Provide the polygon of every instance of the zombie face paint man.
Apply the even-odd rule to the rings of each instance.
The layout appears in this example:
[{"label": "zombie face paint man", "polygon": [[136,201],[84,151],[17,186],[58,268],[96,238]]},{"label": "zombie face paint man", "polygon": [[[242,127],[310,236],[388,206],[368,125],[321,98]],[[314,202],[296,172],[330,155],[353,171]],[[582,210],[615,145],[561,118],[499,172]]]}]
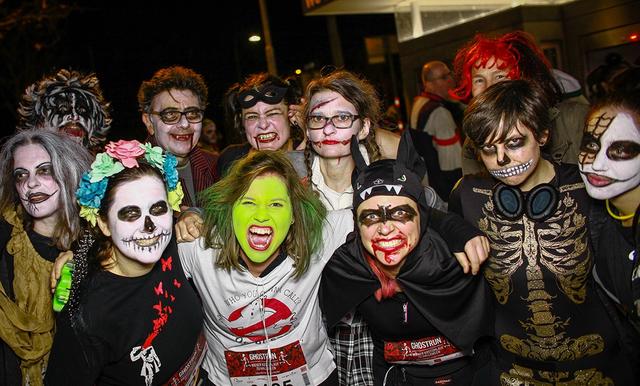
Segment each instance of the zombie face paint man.
[{"label": "zombie face paint man", "polygon": [[143,177],[123,184],[118,187],[112,204],[108,212],[106,224],[99,220],[100,228],[106,236],[111,237],[115,247],[114,249],[119,266],[129,262],[135,265],[140,264],[145,265],[154,264],[158,261],[169,242],[172,234],[172,210],[167,201],[167,195],[164,183],[157,178],[150,176]]},{"label": "zombie face paint man", "polygon": [[40,128],[48,130],[64,132],[91,150],[96,150],[102,148],[111,124],[109,105],[104,99],[97,77],[93,74],[84,75],[78,72],[62,69],[54,75],[46,77],[28,87],[22,97],[18,111],[19,118],[18,129]]},{"label": "zombie face paint man", "polygon": [[247,192],[237,200],[233,207],[232,218],[234,231],[243,253],[243,258],[248,259],[247,264],[261,264],[269,261],[277,255],[282,244],[289,232],[293,219],[291,202],[285,183],[281,177],[271,174],[267,174],[256,178],[251,184]]},{"label": "zombie face paint man", "polygon": [[580,171],[589,195],[601,200],[614,198],[640,185],[640,129],[629,113],[617,110],[607,106],[593,113],[586,126],[579,156],[579,163]]}]

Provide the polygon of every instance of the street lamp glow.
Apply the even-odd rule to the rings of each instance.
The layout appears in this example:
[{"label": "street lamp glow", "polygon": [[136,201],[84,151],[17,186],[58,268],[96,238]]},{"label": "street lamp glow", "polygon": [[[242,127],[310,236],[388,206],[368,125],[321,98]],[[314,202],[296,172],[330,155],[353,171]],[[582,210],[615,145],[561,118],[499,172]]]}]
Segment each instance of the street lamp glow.
[{"label": "street lamp glow", "polygon": [[295,72],[296,75],[300,75],[302,73],[301,69],[296,69]]},{"label": "street lamp glow", "polygon": [[254,35],[250,36],[248,40],[251,42],[257,42],[261,41],[261,37],[258,35]]}]

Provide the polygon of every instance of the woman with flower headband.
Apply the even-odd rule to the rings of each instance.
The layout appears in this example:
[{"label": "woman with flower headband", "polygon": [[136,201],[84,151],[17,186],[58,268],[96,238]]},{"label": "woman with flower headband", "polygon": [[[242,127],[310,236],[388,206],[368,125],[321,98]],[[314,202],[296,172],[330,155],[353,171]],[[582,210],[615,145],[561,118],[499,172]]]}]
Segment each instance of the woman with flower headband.
[{"label": "woman with flower headband", "polygon": [[176,158],[160,148],[134,141],[120,141],[106,145],[106,152],[97,154],[90,171],[84,174],[76,195],[81,206],[80,215],[90,223],[93,235],[82,239],[74,257],[75,265],[70,299],[59,320],[45,382],[49,385],[88,385],[125,384],[129,385],[194,384],[206,346],[202,332],[203,317],[198,297],[185,277],[173,238],[173,211],[178,209],[183,195],[176,168]]},{"label": "woman with flower headband", "polygon": [[0,152],[0,253],[0,384],[9,386],[26,385],[41,385],[54,334],[54,318],[48,286],[45,281],[59,252],[68,249],[81,232],[81,226],[74,194],[83,172],[89,167],[91,156],[85,148],[66,135],[35,129],[21,131],[7,139]]}]

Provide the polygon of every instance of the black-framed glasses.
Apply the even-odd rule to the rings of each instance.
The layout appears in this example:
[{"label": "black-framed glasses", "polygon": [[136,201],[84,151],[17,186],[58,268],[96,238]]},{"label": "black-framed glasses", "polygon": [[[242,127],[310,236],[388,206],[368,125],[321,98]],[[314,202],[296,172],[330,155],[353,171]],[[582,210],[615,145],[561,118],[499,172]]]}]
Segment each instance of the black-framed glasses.
[{"label": "black-framed glasses", "polygon": [[359,119],[361,117],[357,115],[347,114],[339,114],[331,117],[327,117],[319,115],[311,115],[307,117],[307,128],[311,130],[317,130],[324,129],[330,120],[332,124],[336,129],[347,129],[351,128],[355,120]]},{"label": "black-framed glasses", "polygon": [[180,110],[169,108],[171,109],[166,109],[159,112],[154,111],[150,111],[150,114],[158,115],[163,123],[168,124],[175,124],[179,122],[184,114],[189,123],[199,123],[203,121],[204,115],[204,111],[198,108],[190,108],[183,111],[178,111]]}]

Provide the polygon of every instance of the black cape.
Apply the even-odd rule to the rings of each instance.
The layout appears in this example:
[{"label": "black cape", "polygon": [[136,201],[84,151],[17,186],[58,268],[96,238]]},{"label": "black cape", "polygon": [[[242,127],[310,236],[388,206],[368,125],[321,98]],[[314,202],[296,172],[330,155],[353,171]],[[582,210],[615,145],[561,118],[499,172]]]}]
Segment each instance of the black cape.
[{"label": "black cape", "polygon": [[[428,228],[423,233],[419,244],[407,257],[396,278],[405,295],[426,319],[460,349],[469,354],[476,340],[484,336],[492,336],[494,324],[491,295],[481,274],[474,276],[465,274],[441,237],[432,228]],[[355,231],[348,235],[346,242],[336,251],[324,269],[320,291],[320,303],[328,327],[332,328],[349,312],[353,310],[379,288],[380,284],[364,257],[364,250],[359,234]]]}]

